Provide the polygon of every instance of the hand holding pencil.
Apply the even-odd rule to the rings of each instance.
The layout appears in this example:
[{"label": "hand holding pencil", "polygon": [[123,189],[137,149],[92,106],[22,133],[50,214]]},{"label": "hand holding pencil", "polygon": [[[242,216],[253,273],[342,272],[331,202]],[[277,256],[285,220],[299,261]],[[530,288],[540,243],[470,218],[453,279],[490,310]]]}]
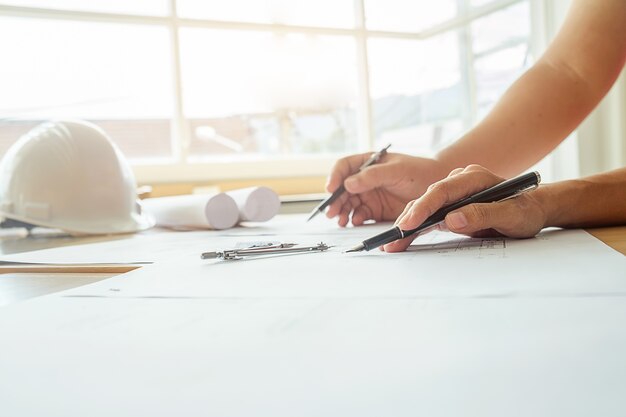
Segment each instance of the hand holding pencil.
[{"label": "hand holding pencil", "polygon": [[345,157],[338,160],[331,172],[325,189],[331,193],[343,186],[346,191],[329,204],[326,214],[328,218],[338,217],[338,224],[343,227],[350,222],[357,226],[369,220],[380,221],[392,221],[396,219],[409,201],[423,194],[429,185],[446,176],[450,170],[438,161],[432,159],[416,157],[398,153],[386,153],[378,162],[359,171],[359,167],[372,156],[372,152]]}]

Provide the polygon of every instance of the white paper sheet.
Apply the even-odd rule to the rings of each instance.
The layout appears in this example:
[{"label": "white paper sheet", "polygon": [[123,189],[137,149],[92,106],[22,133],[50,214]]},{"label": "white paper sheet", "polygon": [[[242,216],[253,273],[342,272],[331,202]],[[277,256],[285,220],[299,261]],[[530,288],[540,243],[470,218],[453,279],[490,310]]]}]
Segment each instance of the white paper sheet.
[{"label": "white paper sheet", "polygon": [[623,297],[480,299],[343,298],[273,299],[226,298],[212,299],[129,299],[49,297],[0,310],[0,402],[3,416],[175,416],[378,416],[514,417],[519,416],[622,416],[626,405],[626,332],[626,304]]},{"label": "white paper sheet", "polygon": [[[448,233],[436,232],[419,237],[406,253],[389,254],[378,251],[344,254],[344,250],[387,228],[389,224],[341,229],[329,221],[306,223],[303,216],[285,215],[268,222],[222,231],[140,234],[109,242],[37,251],[3,257],[5,261],[53,263],[114,263],[159,262],[117,278],[79,289],[75,295],[131,297],[155,296],[162,297],[264,296],[280,297],[303,296],[350,296],[479,297],[483,296],[516,297],[528,295],[599,294],[626,291],[626,258],[582,230],[549,230],[532,239],[472,239]],[[234,248],[240,243],[260,240],[290,242],[311,246],[322,241],[334,247],[327,252],[236,261],[200,260],[200,254],[205,251]]]},{"label": "white paper sheet", "polygon": [[[282,217],[262,226],[228,231],[145,235],[92,246],[84,251],[93,257],[111,250],[111,258],[156,259],[159,263],[109,280],[0,309],[0,406],[3,415],[36,416],[207,416],[433,416],[622,416],[626,405],[626,258],[582,231],[548,231],[530,240],[472,240],[449,234],[430,234],[419,238],[409,252],[400,254],[370,253],[344,254],[340,251],[388,227],[384,225],[339,230],[327,221],[304,225],[301,216]],[[336,246],[330,252],[231,262],[200,261],[201,251],[232,246],[241,241],[262,239],[315,243],[321,240]],[[54,251],[41,251],[35,255],[55,257]]]},{"label": "white paper sheet", "polygon": [[[389,226],[376,226],[328,232],[311,228],[294,236],[286,233],[260,236],[267,239],[312,244],[322,241],[335,246],[327,252],[230,261],[198,259],[203,245],[188,244],[186,254],[180,253],[175,259],[148,266],[120,277],[76,290],[72,295],[124,297],[399,297],[477,297],[578,296],[618,293],[626,295],[626,258],[582,230],[547,230],[534,239],[473,239],[449,233],[434,232],[418,238],[407,252],[394,254],[375,251],[347,254],[342,251]],[[220,237],[214,241],[223,248],[234,247],[236,242],[258,237],[240,235]]]},{"label": "white paper sheet", "polygon": [[[277,236],[281,235],[281,230],[288,230],[303,223],[302,217],[289,215],[276,218],[266,223],[247,223],[232,229],[221,231],[210,230],[204,231],[174,231],[163,229],[134,234],[111,236],[109,241],[100,241],[106,237],[100,237],[98,242],[40,250],[2,256],[0,260],[10,262],[82,264],[105,263],[129,264],[136,263],[148,263],[176,259],[180,256],[195,256],[204,251],[214,248],[220,248],[233,242],[266,239],[272,240]],[[341,233],[338,227],[329,224],[326,230]]]}]

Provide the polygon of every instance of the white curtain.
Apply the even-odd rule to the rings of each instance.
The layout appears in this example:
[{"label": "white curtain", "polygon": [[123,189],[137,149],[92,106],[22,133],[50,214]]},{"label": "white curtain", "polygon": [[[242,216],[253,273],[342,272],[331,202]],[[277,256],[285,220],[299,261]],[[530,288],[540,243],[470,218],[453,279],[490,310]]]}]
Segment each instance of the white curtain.
[{"label": "white curtain", "polygon": [[[623,70],[621,75],[609,93],[600,104],[571,136],[567,139],[547,158],[538,165],[546,173],[545,177],[550,180],[558,180],[588,175],[626,166],[626,70]],[[569,8],[571,0],[531,0],[533,14],[535,51],[541,52],[558,31]]]},{"label": "white curtain", "polygon": [[626,70],[623,70],[617,82],[609,93],[600,104],[578,129],[578,144],[581,175],[587,175],[626,166]]}]

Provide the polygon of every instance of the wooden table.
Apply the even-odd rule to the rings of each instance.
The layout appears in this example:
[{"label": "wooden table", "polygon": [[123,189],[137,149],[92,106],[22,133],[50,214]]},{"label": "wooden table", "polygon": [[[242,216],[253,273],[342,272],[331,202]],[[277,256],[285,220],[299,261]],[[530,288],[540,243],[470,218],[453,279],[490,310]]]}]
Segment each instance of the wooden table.
[{"label": "wooden table", "polygon": [[626,226],[620,226],[618,227],[610,227],[602,228],[586,229],[589,233],[600,240],[605,243],[609,246],[625,255],[626,255]]}]

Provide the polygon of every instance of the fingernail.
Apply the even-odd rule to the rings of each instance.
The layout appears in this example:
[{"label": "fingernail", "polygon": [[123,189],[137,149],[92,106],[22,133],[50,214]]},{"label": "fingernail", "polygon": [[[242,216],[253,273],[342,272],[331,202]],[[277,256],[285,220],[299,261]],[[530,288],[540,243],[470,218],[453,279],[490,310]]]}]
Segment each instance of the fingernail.
[{"label": "fingernail", "polygon": [[461,229],[465,228],[468,224],[468,222],[466,216],[462,213],[458,212],[456,213],[452,213],[447,216],[446,223],[450,226],[455,229]]},{"label": "fingernail", "polygon": [[357,185],[357,179],[355,178],[351,177],[347,179],[346,180],[344,184],[347,188],[351,188]]}]

